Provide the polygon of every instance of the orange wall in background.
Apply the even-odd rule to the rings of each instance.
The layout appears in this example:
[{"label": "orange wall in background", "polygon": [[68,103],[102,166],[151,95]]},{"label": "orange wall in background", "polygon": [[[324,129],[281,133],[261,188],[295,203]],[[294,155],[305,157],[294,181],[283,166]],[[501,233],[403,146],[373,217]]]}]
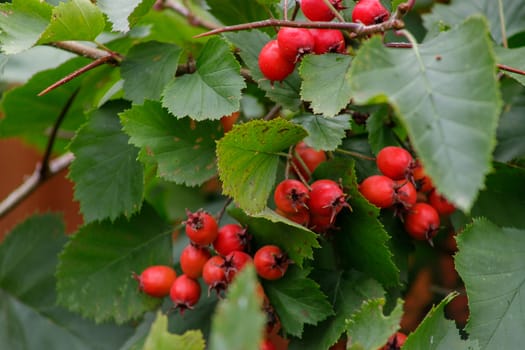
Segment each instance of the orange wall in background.
[{"label": "orange wall in background", "polygon": [[[49,212],[62,213],[66,227],[66,232],[72,233],[82,224],[82,217],[79,213],[79,204],[73,200],[73,185],[66,177],[67,169],[50,179],[24,200],[13,210],[0,219],[0,240],[15,226],[33,213],[45,213]],[[0,139],[0,201],[4,200],[12,191],[23,183],[24,178],[32,174],[36,166],[41,160],[41,154],[34,149],[15,139]]]}]

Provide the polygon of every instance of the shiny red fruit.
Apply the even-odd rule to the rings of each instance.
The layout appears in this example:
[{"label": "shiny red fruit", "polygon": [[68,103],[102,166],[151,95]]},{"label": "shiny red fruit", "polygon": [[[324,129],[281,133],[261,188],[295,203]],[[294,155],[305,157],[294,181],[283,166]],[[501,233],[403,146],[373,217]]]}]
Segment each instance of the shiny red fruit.
[{"label": "shiny red fruit", "polygon": [[314,39],[309,29],[304,28],[282,27],[277,34],[277,40],[279,48],[283,57],[294,64],[298,61],[305,55],[313,51],[314,49]]},{"label": "shiny red fruit", "polygon": [[313,231],[317,233],[325,233],[330,229],[334,227],[333,221],[331,215],[329,216],[317,215],[311,215],[310,217],[309,228]]},{"label": "shiny red fruit", "polygon": [[183,249],[180,258],[180,262],[181,268],[183,273],[189,277],[195,279],[201,277],[204,265],[211,257],[210,250],[206,247],[197,246],[190,244]]},{"label": "shiny red fruit", "polygon": [[315,54],[336,53],[345,53],[346,49],[344,37],[340,30],[332,29],[310,29],[311,32],[314,39],[314,46],[313,51]]},{"label": "shiny red fruit", "polygon": [[420,202],[412,206],[412,207],[407,213],[404,219],[404,226],[406,231],[416,240],[431,240],[436,235],[440,225],[440,220],[438,212],[430,205],[426,203]]},{"label": "shiny red fruit", "polygon": [[225,269],[226,277],[229,284],[232,281],[237,273],[241,271],[248,263],[253,263],[252,257],[248,254],[242,251],[233,251],[225,257]]},{"label": "shiny red fruit", "polygon": [[360,22],[365,25],[369,25],[378,24],[383,22],[389,19],[389,13],[387,9],[381,4],[379,0],[360,0],[355,6],[352,12],[352,22]]},{"label": "shiny red fruit", "polygon": [[272,245],[267,245],[262,247],[255,253],[253,261],[258,275],[263,279],[272,280],[279,279],[284,276],[290,262],[287,256],[278,246]]},{"label": "shiny red fruit", "polygon": [[280,215],[300,225],[305,226],[305,227],[309,225],[310,219],[310,214],[309,210],[305,207],[301,208],[297,212],[291,213],[284,212],[278,208],[276,208],[276,212]]},{"label": "shiny red fruit", "polygon": [[286,213],[296,213],[303,209],[307,208],[307,201],[309,197],[309,189],[300,181],[293,179],[285,179],[276,186],[274,193],[274,201],[277,208]]},{"label": "shiny red fruit", "polygon": [[330,217],[332,223],[334,220],[336,215],[341,211],[343,207],[350,207],[346,201],[346,196],[338,183],[332,180],[326,179],[322,179],[316,181],[311,184],[310,196],[308,201],[308,205],[311,215]]},{"label": "shiny red fruit", "polygon": [[282,81],[292,73],[295,67],[294,63],[287,60],[282,54],[278,44],[277,40],[271,40],[260,51],[258,58],[259,67],[263,75],[272,82],[277,81]]},{"label": "shiny red fruit", "polygon": [[394,181],[395,185],[394,190],[395,194],[394,195],[394,202],[403,208],[407,209],[411,207],[416,203],[417,199],[417,191],[413,183],[407,180],[398,180]]},{"label": "shiny red fruit", "polygon": [[220,256],[213,256],[206,262],[203,268],[202,277],[205,283],[209,286],[208,293],[213,289],[219,294],[220,292],[225,290],[228,284],[225,266],[225,259]]},{"label": "shiny red fruit", "polygon": [[392,179],[386,176],[382,175],[373,175],[368,177],[362,181],[358,188],[361,194],[372,204],[380,208],[388,208],[394,205],[395,201],[395,190],[394,192],[395,183]]},{"label": "shiny red fruit", "polygon": [[199,301],[201,293],[201,288],[199,283],[195,280],[185,275],[180,275],[174,282],[171,287],[170,292],[170,297],[174,304],[174,307],[180,309],[181,313],[182,312],[187,309],[192,309],[195,304]]},{"label": "shiny red fruit", "polygon": [[171,286],[176,278],[176,273],[174,269],[168,266],[160,265],[154,265],[147,268],[139,275],[133,274],[133,276],[139,283],[139,290],[152,297],[164,297],[169,294]]},{"label": "shiny red fruit", "polygon": [[187,212],[188,219],[185,222],[185,231],[189,239],[194,243],[198,245],[208,245],[214,241],[218,233],[218,225],[214,217],[208,213],[202,210],[192,213],[188,211]]},{"label": "shiny red fruit", "polygon": [[376,158],[376,163],[378,168],[382,174],[389,177],[394,180],[400,180],[408,178],[414,165],[414,161],[412,155],[408,151],[403,148],[395,146],[387,146],[379,151]]},{"label": "shiny red fruit", "polygon": [[247,233],[247,229],[237,224],[227,224],[219,228],[218,234],[214,242],[213,241],[213,246],[217,253],[224,257],[234,251],[243,251],[247,248],[250,238],[249,234]]},{"label": "shiny red fruit", "polygon": [[416,162],[412,172],[413,179],[416,185],[416,189],[421,192],[426,193],[431,191],[434,187],[433,183],[430,177],[426,174],[422,165],[417,161]]},{"label": "shiny red fruit", "polygon": [[456,209],[457,208],[444,197],[442,196],[435,190],[435,189],[430,192],[428,199],[429,204],[436,209],[437,212],[441,215],[449,215],[453,213]]},{"label": "shiny red fruit", "polygon": [[[331,10],[325,3],[323,0],[301,0],[301,9],[303,13],[309,20],[314,21],[330,21],[335,18],[335,14]],[[336,10],[341,10],[345,8],[342,4],[342,0],[330,0],[330,2]]]},{"label": "shiny red fruit", "polygon": [[317,167],[327,159],[324,151],[320,150],[316,150],[305,143],[306,142],[301,141],[296,145],[294,149],[295,153],[293,159],[292,157],[292,162],[294,166],[294,171],[298,170],[299,174],[303,177],[304,180],[309,181],[311,173],[313,173]]},{"label": "shiny red fruit", "polygon": [[277,347],[268,339],[264,339],[261,343],[259,349],[262,350],[277,350]]}]

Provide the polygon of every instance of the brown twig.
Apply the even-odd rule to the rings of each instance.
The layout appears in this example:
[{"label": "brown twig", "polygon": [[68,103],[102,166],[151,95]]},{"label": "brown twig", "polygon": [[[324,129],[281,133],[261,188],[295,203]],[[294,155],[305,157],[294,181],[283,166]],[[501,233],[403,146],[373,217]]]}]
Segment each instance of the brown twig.
[{"label": "brown twig", "polygon": [[78,95],[79,89],[77,88],[70,97],[69,97],[61,111],[52,128],[42,160],[40,170],[40,174],[41,178],[46,178],[50,170],[49,167],[49,162],[51,157],[52,151],[56,138],[58,130],[64,119],[71,107],[77,95]]},{"label": "brown twig", "polygon": [[246,30],[258,28],[270,27],[274,26],[281,27],[310,28],[333,29],[347,30],[354,33],[354,37],[380,32],[390,29],[400,29],[404,27],[404,23],[397,19],[377,24],[366,26],[360,23],[346,22],[319,22],[315,21],[311,22],[297,21],[289,21],[274,19],[268,19],[261,21],[253,22],[236,25],[222,27],[194,36],[194,38],[198,38],[222,33],[226,32]]},{"label": "brown twig", "polygon": [[108,55],[112,57],[111,63],[119,64],[122,58],[117,54],[89,46],[83,44],[75,41],[62,41],[58,42],[50,43],[49,45],[78,55],[96,60],[97,59],[108,56]]},{"label": "brown twig", "polygon": [[106,55],[108,56],[103,56],[71,73],[48,87],[40,92],[37,96],[42,96],[74,79],[75,78],[91,70],[114,59],[112,55]]},{"label": "brown twig", "polygon": [[525,71],[517,68],[512,67],[502,64],[497,64],[498,69],[514,73],[521,75],[525,75]]},{"label": "brown twig", "polygon": [[275,104],[270,110],[263,118],[263,120],[271,120],[277,117],[282,108],[283,107],[278,104]]},{"label": "brown twig", "polygon": [[40,165],[37,165],[32,175],[24,181],[25,182],[7,196],[0,204],[0,218],[3,217],[13,209],[23,200],[36,190],[40,185],[50,178],[68,167],[74,159],[74,155],[69,152],[60,156],[53,160],[49,161],[48,167],[49,169],[44,178],[41,174]]}]

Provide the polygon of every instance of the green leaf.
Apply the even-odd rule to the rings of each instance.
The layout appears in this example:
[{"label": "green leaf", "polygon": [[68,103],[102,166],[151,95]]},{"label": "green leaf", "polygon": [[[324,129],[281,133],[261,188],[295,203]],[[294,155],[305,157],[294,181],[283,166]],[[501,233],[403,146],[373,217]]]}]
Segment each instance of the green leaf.
[{"label": "green leaf", "polygon": [[181,349],[188,350],[205,350],[205,342],[202,333],[198,330],[188,331],[181,335],[172,334],[167,331],[168,317],[159,312],[158,311],[156,319],[152,325],[144,345],[143,350],[177,350]]},{"label": "green leaf", "polygon": [[110,350],[118,349],[134,331],[131,327],[117,327],[111,324],[97,325],[56,305],[55,280],[54,276],[58,255],[67,239],[64,233],[64,225],[58,216],[48,214],[31,217],[17,226],[5,239],[0,247],[0,325],[0,343],[2,348],[11,350],[34,349],[41,349],[44,343],[46,348],[58,350],[89,350],[93,349]]},{"label": "green leaf", "polygon": [[108,221],[97,222],[83,226],[70,240],[60,256],[60,261],[57,271],[57,286],[59,303],[72,311],[81,313],[85,317],[93,319],[98,323],[112,319],[119,324],[138,318],[146,311],[158,306],[161,299],[150,297],[138,291],[138,284],[132,277],[133,272],[139,274],[147,267],[153,265],[172,265],[171,236],[171,228],[148,206],[143,206],[142,211],[128,220],[122,217],[112,223]]},{"label": "green leaf", "polygon": [[[355,100],[359,103],[370,103],[389,102],[406,128],[418,156],[438,190],[464,212],[469,210],[483,184],[485,175],[489,172],[491,155],[495,144],[494,140],[501,103],[495,72],[495,63],[485,21],[479,18],[471,18],[454,30],[443,33],[431,40],[410,50],[389,49],[384,46],[379,38],[373,38],[362,46],[353,62],[350,72],[350,79]],[[385,81],[384,76],[390,77]]]},{"label": "green leaf", "polygon": [[435,350],[446,350],[450,349],[459,350],[477,350],[481,348],[475,340],[462,340],[454,322],[450,320],[445,319],[444,314],[445,307],[455,296],[453,293],[442,300],[439,305],[433,307],[415,331],[410,334],[403,346],[403,350],[418,350],[422,349]]},{"label": "green leaf", "polygon": [[143,197],[143,166],[137,161],[138,149],[128,143],[128,136],[122,132],[117,114],[129,105],[120,101],[114,101],[93,112],[88,121],[80,130],[72,142],[70,148],[76,157],[71,166],[70,177],[75,183],[75,197],[80,203],[81,211],[86,222],[90,222],[107,218],[113,220],[123,213],[127,218],[140,209]]},{"label": "green leaf", "polygon": [[519,92],[514,95],[508,92],[505,96],[511,100],[506,102],[502,115],[500,117],[497,134],[498,138],[498,142],[494,154],[494,159],[501,162],[507,162],[513,159],[525,156],[525,88],[522,87]]},{"label": "green leaf", "polygon": [[13,0],[13,2],[0,4],[0,43],[3,54],[14,54],[30,48],[37,42],[41,34],[46,28],[51,17],[53,7],[46,3],[38,0]]},{"label": "green leaf", "polygon": [[386,343],[388,338],[398,330],[403,313],[403,304],[402,300],[398,300],[394,309],[387,317],[383,313],[383,309],[385,305],[385,298],[371,299],[364,302],[359,310],[347,321],[348,330],[349,346],[346,348],[351,350],[370,349],[377,349]]},{"label": "green leaf", "polygon": [[341,264],[346,268],[354,268],[367,274],[381,283],[386,288],[399,286],[399,271],[392,259],[392,254],[388,248],[387,244],[390,238],[378,218],[380,209],[372,205],[363,197],[357,189],[357,182],[353,160],[347,159],[339,159],[321,164],[316,171],[314,175],[319,178],[330,178],[336,181],[341,179],[345,192],[350,196],[347,200],[352,208],[352,212],[344,211],[339,214],[336,224],[340,229],[334,235],[334,246],[341,259]]},{"label": "green leaf", "polygon": [[267,19],[267,13],[265,8],[255,1],[233,0],[227,1],[227,2],[219,0],[207,0],[206,2],[210,9],[211,14],[226,25],[245,23]]},{"label": "green leaf", "polygon": [[286,333],[300,338],[305,324],[315,325],[329,316],[334,314],[325,294],[320,289],[318,284],[305,276],[305,271],[290,267],[284,277],[275,281],[263,281],[264,289],[272,305],[275,309],[281,322],[282,327]]},{"label": "green leaf", "polygon": [[156,102],[147,101],[141,106],[136,105],[120,114],[124,129],[130,136],[130,142],[139,147],[158,163],[157,175],[164,179],[193,186],[201,184],[216,174],[215,157],[215,143],[222,133],[218,122],[209,121],[195,122],[188,118],[176,119]]},{"label": "green leaf", "polygon": [[249,232],[253,237],[254,243],[258,246],[273,244],[278,246],[285,251],[288,255],[299,267],[303,266],[304,259],[313,259],[313,252],[312,248],[319,248],[316,236],[312,231],[287,219],[268,209],[258,214],[251,216],[246,215],[243,211],[237,208],[229,209],[229,215],[233,217],[242,224],[248,228]]},{"label": "green leaf", "polygon": [[301,88],[301,95],[304,100],[311,102],[310,106],[316,114],[321,114],[325,116],[330,117],[337,115],[350,101],[351,95],[351,91],[347,73],[349,69],[352,59],[349,55],[334,54],[331,53],[322,55],[308,55],[304,57],[300,66],[300,74],[303,80]]},{"label": "green leaf", "polygon": [[265,208],[267,200],[274,185],[280,156],[280,152],[295,144],[307,135],[301,127],[283,119],[278,118],[270,121],[255,120],[236,126],[217,143],[217,153],[219,173],[220,178],[223,183],[223,193],[232,196],[239,206],[249,214],[260,212]]},{"label": "green leaf", "polygon": [[378,282],[354,271],[349,272],[331,271],[323,271],[316,272],[316,280],[320,283],[322,291],[326,293],[329,300],[333,302],[334,315],[329,317],[315,326],[306,326],[301,340],[293,338],[292,339],[288,350],[312,350],[327,349],[338,341],[347,328],[346,321],[358,310],[362,303],[371,298],[380,298],[384,295],[384,291]]},{"label": "green leaf", "polygon": [[224,349],[235,350],[259,350],[259,344],[262,340],[263,333],[266,321],[266,316],[262,310],[262,300],[257,293],[257,276],[253,265],[249,263],[240,273],[236,275],[234,281],[228,288],[226,299],[220,301],[218,305],[212,321],[212,331],[210,336],[209,345],[209,350],[220,350]]},{"label": "green leaf", "polygon": [[291,119],[292,121],[302,126],[308,132],[308,136],[304,140],[308,145],[316,149],[328,150],[334,150],[343,143],[342,142],[346,135],[346,130],[350,129],[351,125],[350,124],[351,117],[348,115],[340,115],[330,118],[326,118],[318,115],[306,114]]},{"label": "green leaf", "polygon": [[134,104],[142,104],[145,99],[155,100],[159,100],[163,90],[169,81],[171,81],[175,75],[182,50],[178,46],[154,41],[150,41],[136,45],[129,51],[122,63],[121,68],[121,74],[124,81],[124,86],[125,96],[131,100]]},{"label": "green leaf", "polygon": [[495,172],[487,177],[486,185],[486,189],[481,192],[471,212],[474,217],[478,216],[486,218],[498,225],[502,226],[513,227],[525,230],[525,217],[521,214],[525,212],[525,199],[523,195],[525,192],[525,185],[523,181],[525,174],[525,170],[521,168],[494,163]]},{"label": "green leaf", "polygon": [[503,37],[501,29],[501,22],[499,4],[500,2],[502,5],[506,36],[510,37],[521,32],[525,31],[525,9],[520,2],[516,2],[513,0],[478,0],[474,1],[452,0],[449,5],[441,4],[435,4],[431,13],[423,16],[424,24],[427,29],[437,25],[444,26],[442,25],[455,26],[459,25],[467,18],[476,15],[483,15],[488,19],[491,35],[499,43],[503,43]]},{"label": "green leaf", "polygon": [[283,81],[278,83],[273,84],[263,76],[258,65],[258,57],[262,47],[271,39],[268,35],[258,30],[251,31],[244,31],[233,33],[226,33],[225,37],[237,47],[240,49],[239,55],[249,69],[253,78],[257,83],[261,89],[265,91],[268,98],[288,109],[293,110],[297,110],[302,102],[299,94],[301,81],[299,75],[295,72]]},{"label": "green leaf", "polygon": [[[38,93],[65,76],[89,62],[86,58],[75,58],[64,63],[57,68],[37,73],[25,84],[4,93],[1,104],[4,116],[0,121],[0,137],[22,136],[29,143],[44,148],[48,141],[48,133],[63,110],[74,91],[80,87],[82,79],[75,79],[43,96],[36,97]],[[84,102],[82,98],[82,93],[79,92],[65,116],[59,130],[71,133],[77,130],[80,125],[85,121],[84,114]],[[57,139],[54,150],[60,152],[64,150],[69,141]]]},{"label": "green leaf", "polygon": [[459,251],[455,257],[456,269],[465,283],[469,304],[470,314],[467,330],[471,337],[478,340],[481,348],[486,349],[507,349],[520,348],[525,338],[523,331],[525,324],[524,310],[525,306],[525,262],[523,258],[525,251],[525,230],[512,228],[501,228],[486,219],[475,219],[457,238]]},{"label": "green leaf", "polygon": [[180,118],[187,116],[197,120],[212,119],[219,119],[240,109],[241,90],[247,86],[240,74],[240,66],[231,52],[226,42],[218,38],[212,38],[206,44],[196,62],[196,72],[178,77],[167,85],[163,94],[163,104],[171,113]]},{"label": "green leaf", "polygon": [[399,143],[392,126],[388,125],[389,119],[389,106],[385,104],[379,106],[369,117],[366,122],[366,126],[368,131],[368,138],[371,150],[375,155],[383,148],[390,145],[399,145]]},{"label": "green leaf", "polygon": [[[498,63],[522,70],[525,70],[525,63],[523,59],[525,55],[525,47],[510,49],[505,48],[496,46],[495,48],[498,61]],[[525,76],[521,74],[514,73],[504,70],[499,70],[519,82],[525,86]]]},{"label": "green leaf", "polygon": [[144,2],[151,6],[153,2],[152,0],[98,0],[97,5],[108,17],[113,24],[112,28],[114,31],[125,32],[129,31],[130,27],[130,16],[135,13],[136,10],[139,9],[143,10],[140,5],[140,4]]},{"label": "green leaf", "polygon": [[58,6],[53,9],[51,21],[46,29],[40,37],[37,44],[42,44],[59,41],[68,40],[77,40],[92,41],[104,30],[105,24],[104,16],[97,6],[93,4],[90,0],[72,0],[67,2],[61,2]]}]

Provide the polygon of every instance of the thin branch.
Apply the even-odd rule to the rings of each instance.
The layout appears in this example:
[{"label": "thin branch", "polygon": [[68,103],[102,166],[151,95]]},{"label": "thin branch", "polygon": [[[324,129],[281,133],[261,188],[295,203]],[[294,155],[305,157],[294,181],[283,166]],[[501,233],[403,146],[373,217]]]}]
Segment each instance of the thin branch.
[{"label": "thin branch", "polygon": [[354,37],[380,32],[390,29],[400,29],[404,28],[404,23],[397,19],[387,21],[382,23],[366,26],[360,23],[346,22],[319,22],[315,21],[311,22],[297,21],[289,21],[274,19],[268,19],[261,21],[253,22],[236,25],[222,27],[211,31],[194,36],[194,38],[198,38],[222,33],[227,32],[253,29],[257,28],[272,27],[276,26],[281,27],[310,28],[333,29],[346,30],[354,33]]},{"label": "thin branch", "polygon": [[169,9],[182,15],[182,16],[186,17],[190,25],[200,27],[211,30],[219,28],[217,24],[198,17],[192,13],[188,6],[183,6],[185,5],[179,3],[172,0],[163,0],[159,5],[163,8]]},{"label": "thin branch", "polygon": [[270,110],[263,118],[263,120],[271,120],[277,117],[282,108],[282,106],[278,104],[275,104]]},{"label": "thin branch", "polygon": [[512,67],[502,64],[497,64],[497,67],[501,70],[502,70],[514,73],[521,75],[525,75],[525,71],[517,68]]},{"label": "thin branch", "polygon": [[0,204],[0,219],[15,208],[18,204],[32,193],[44,182],[68,167],[74,159],[74,155],[69,152],[49,162],[49,170],[45,178],[41,176],[40,165],[37,165],[32,175],[21,185],[8,195]]},{"label": "thin branch", "polygon": [[77,77],[99,66],[109,62],[114,59],[112,55],[106,55],[95,60],[73,72],[56,82],[40,92],[37,96],[42,96],[63,85]]},{"label": "thin branch", "polygon": [[375,158],[373,157],[368,156],[358,152],[341,149],[338,148],[334,150],[336,152],[358,158],[366,160],[375,161]]},{"label": "thin branch", "polygon": [[111,63],[115,64],[119,64],[122,58],[117,54],[96,48],[89,46],[83,44],[75,41],[62,41],[58,42],[50,43],[49,45],[78,55],[96,60],[109,55],[112,59]]},{"label": "thin branch", "polygon": [[41,164],[40,173],[41,178],[46,178],[49,172],[49,162],[51,157],[52,151],[56,138],[58,130],[64,119],[66,115],[70,109],[77,95],[78,95],[79,89],[77,88],[69,98],[66,102],[54,124],[51,131]]}]

